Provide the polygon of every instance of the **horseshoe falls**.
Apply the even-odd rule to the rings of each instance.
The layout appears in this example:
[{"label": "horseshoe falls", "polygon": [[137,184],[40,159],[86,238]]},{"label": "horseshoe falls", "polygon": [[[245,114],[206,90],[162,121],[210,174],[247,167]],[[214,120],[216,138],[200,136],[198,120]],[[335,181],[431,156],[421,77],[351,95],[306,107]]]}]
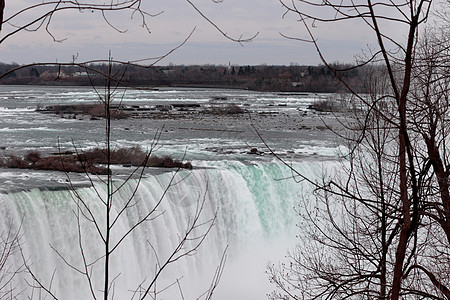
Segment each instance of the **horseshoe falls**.
[{"label": "horseshoe falls", "polygon": [[[63,172],[0,168],[0,231],[3,244],[17,232],[21,247],[12,249],[0,271],[0,284],[6,283],[18,295],[17,299],[51,299],[49,295],[38,288],[29,271],[44,286],[59,299],[98,299],[103,289],[106,223],[113,224],[109,239],[112,246],[116,245],[110,256],[110,290],[115,299],[139,299],[151,285],[150,294],[156,289],[161,292],[156,299],[203,299],[214,278],[223,257],[225,258],[213,299],[266,299],[266,294],[272,291],[265,269],[269,262],[278,262],[296,242],[297,219],[295,208],[311,194],[311,187],[295,175],[291,169],[274,157],[274,153],[308,178],[320,178],[323,167],[335,163],[337,153],[344,150],[321,125],[326,115],[318,116],[307,109],[308,105],[319,98],[333,95],[280,95],[247,91],[203,89],[171,89],[158,91],[128,91],[122,102],[145,110],[169,103],[195,104],[195,111],[184,110],[114,121],[112,143],[117,148],[139,145],[145,150],[155,143],[153,138],[159,129],[162,133],[154,150],[158,156],[168,156],[191,162],[194,169],[177,171],[173,169],[148,168],[141,178],[134,176],[126,180],[133,168],[118,166],[113,168],[114,189],[109,222],[106,218],[105,200],[107,192],[102,177],[68,173],[69,180]],[[0,89],[0,137],[2,141],[1,158],[37,150],[44,153],[77,149],[91,149],[103,143],[104,121],[38,113],[35,105],[94,103],[96,94],[88,88],[72,87],[9,87]],[[246,115],[210,114],[211,107],[218,108],[217,99],[227,99],[247,110]],[[151,284],[157,275],[156,284]]]},{"label": "horseshoe falls", "polygon": [[[181,259],[165,270],[161,285],[179,279],[190,299],[208,288],[208,284],[223,253],[227,248],[227,261],[217,291],[217,299],[243,299],[256,296],[255,291],[260,292],[260,299],[270,290],[264,271],[267,262],[281,257],[295,239],[296,216],[294,210],[305,188],[302,184],[295,183],[288,168],[276,162],[256,165],[247,165],[235,162],[226,169],[200,169],[189,172],[183,171],[175,175],[170,172],[144,178],[139,184],[133,206],[114,228],[113,242],[118,240],[145,212],[152,210],[164,194],[160,205],[155,212],[155,217],[141,225],[134,233],[129,236],[112,256],[112,276],[118,276],[114,284],[115,295],[120,299],[130,299],[137,288],[137,284],[146,282],[155,271],[156,260],[163,261],[178,245],[181,236],[185,231],[199,207],[203,203],[200,223],[216,218],[213,226],[198,250],[192,255]],[[26,259],[31,262],[31,268],[42,281],[51,285],[57,295],[64,299],[90,299],[85,277],[73,269],[83,269],[80,247],[91,257],[101,257],[102,242],[93,225],[82,219],[81,223],[82,246],[80,242],[77,220],[77,200],[71,191],[63,189],[51,190],[35,188],[27,191],[20,191],[0,195],[1,207],[1,231],[5,232],[11,227],[16,229],[21,227],[23,252]],[[103,225],[102,205],[94,188],[78,188],[76,193],[84,199]],[[114,198],[115,207],[119,209],[134,192],[137,181],[133,180],[126,184]],[[314,175],[316,166],[313,162],[296,166],[303,172]],[[95,266],[92,271],[94,278],[103,278]],[[104,187],[97,185],[100,195],[105,195]],[[21,257],[16,257],[16,267],[21,265]],[[178,292],[173,287],[169,294]],[[205,229],[200,227],[199,235]]]}]

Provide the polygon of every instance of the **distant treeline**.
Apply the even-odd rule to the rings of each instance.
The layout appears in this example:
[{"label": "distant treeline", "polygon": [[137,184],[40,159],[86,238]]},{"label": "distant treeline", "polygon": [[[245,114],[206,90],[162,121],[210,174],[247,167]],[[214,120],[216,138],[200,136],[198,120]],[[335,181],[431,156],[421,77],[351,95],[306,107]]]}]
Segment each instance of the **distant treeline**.
[{"label": "distant treeline", "polygon": [[[346,91],[345,87],[327,67],[322,65],[316,66],[271,66],[267,65],[251,66],[219,66],[215,65],[171,66],[157,66],[146,68],[128,65],[114,65],[112,73],[116,79],[129,86],[140,86],[161,87],[165,86],[186,87],[215,87],[247,89],[261,91],[308,92],[339,92]],[[85,68],[74,66],[44,66],[38,65],[18,69],[13,72],[7,72],[20,66],[16,64],[0,64],[0,84],[29,85],[105,85],[105,77],[100,74],[107,74],[108,64],[92,64]],[[339,71],[339,76],[343,76],[349,86],[358,91],[365,91],[365,77],[369,73],[367,68],[351,68],[351,65],[336,64],[332,66],[343,71]]]}]

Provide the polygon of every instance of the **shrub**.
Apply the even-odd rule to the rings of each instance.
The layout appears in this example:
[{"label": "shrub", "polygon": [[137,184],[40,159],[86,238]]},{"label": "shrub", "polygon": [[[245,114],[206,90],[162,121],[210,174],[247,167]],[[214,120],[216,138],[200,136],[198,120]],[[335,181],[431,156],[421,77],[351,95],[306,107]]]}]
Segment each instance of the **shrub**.
[{"label": "shrub", "polygon": [[99,164],[103,164],[107,163],[107,157],[106,152],[102,149],[98,148],[94,148],[94,149],[80,153],[78,154],[77,159],[81,162],[91,165],[96,163]]},{"label": "shrub", "polygon": [[123,148],[119,148],[121,149],[111,151],[111,154],[112,162],[116,164],[129,164],[137,166],[142,164],[146,158],[147,154],[138,146],[133,146],[135,147]]},{"label": "shrub", "polygon": [[29,165],[26,161],[19,157],[15,156],[12,156],[8,158],[6,162],[6,167],[11,168],[28,168],[29,166]]},{"label": "shrub", "polygon": [[[41,153],[37,151],[32,151],[26,154],[24,158],[16,156],[12,156],[6,159],[0,159],[0,165],[9,168],[16,168],[46,170],[83,173],[86,172],[99,175],[107,175],[108,169],[97,164],[107,164],[106,149],[96,148],[76,155],[70,153],[63,155],[59,154],[50,156],[42,157]],[[117,164],[139,166],[145,162],[147,155],[138,145],[134,147],[122,148],[111,151],[111,164]],[[176,160],[168,156],[161,157],[155,156],[151,156],[146,163],[146,166],[152,167],[175,168],[181,168],[192,169],[192,163],[183,163],[182,161]]]},{"label": "shrub", "polygon": [[159,157],[157,156],[151,156],[147,162],[147,166],[152,167],[173,168],[181,168],[192,169],[193,167],[191,163],[190,162],[184,163],[182,161],[176,160],[168,156]]},{"label": "shrub", "polygon": [[235,104],[231,104],[227,106],[225,110],[227,112],[225,113],[232,114],[239,114],[244,113],[244,110],[239,106]]},{"label": "shrub", "polygon": [[37,151],[31,151],[27,153],[25,157],[25,160],[32,163],[34,166],[41,158],[41,154]]},{"label": "shrub", "polygon": [[87,114],[94,117],[105,117],[105,110],[104,106],[99,104],[99,105],[94,106],[87,111]]}]

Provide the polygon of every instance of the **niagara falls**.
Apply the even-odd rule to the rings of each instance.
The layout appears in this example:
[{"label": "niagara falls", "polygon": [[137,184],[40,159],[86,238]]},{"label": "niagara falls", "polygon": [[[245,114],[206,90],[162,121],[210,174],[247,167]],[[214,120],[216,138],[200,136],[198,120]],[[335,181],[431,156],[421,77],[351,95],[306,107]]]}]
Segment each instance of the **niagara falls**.
[{"label": "niagara falls", "polygon": [[[285,94],[242,90],[179,88],[163,88],[156,90],[120,90],[118,102],[131,113],[129,117],[111,120],[111,148],[136,146],[160,156],[167,156],[192,163],[192,170],[171,168],[147,167],[141,176],[128,178],[135,168],[127,165],[114,166],[112,175],[115,186],[125,184],[114,197],[113,211],[116,216],[124,201],[133,195],[135,203],[117,225],[117,232],[110,238],[117,239],[143,214],[157,206],[154,219],[146,221],[122,243],[112,257],[111,274],[115,274],[114,292],[118,299],[132,298],[140,283],[145,284],[157,270],[157,263],[171,253],[202,203],[201,222],[214,222],[199,247],[163,271],[159,284],[169,298],[179,298],[179,288],[172,283],[178,282],[187,298],[198,297],[209,288],[209,283],[224,255],[226,259],[214,299],[261,299],[272,290],[265,271],[267,263],[282,259],[285,252],[296,244],[297,218],[295,208],[300,200],[312,193],[312,187],[296,179],[296,175],[280,159],[311,178],[319,177],[325,164],[333,164],[343,149],[323,122],[332,115],[310,109],[312,104],[336,98],[335,94]],[[26,290],[30,281],[24,269],[24,261],[51,291],[68,299],[88,299],[91,293],[78,268],[82,268],[81,246],[85,255],[102,259],[99,238],[89,219],[77,222],[77,197],[84,199],[101,224],[105,222],[99,198],[107,192],[101,175],[45,170],[10,168],[1,168],[1,232],[20,231],[21,254],[14,257],[10,267],[22,271],[17,289]],[[96,93],[89,87],[3,86],[0,95],[0,129],[3,157],[24,155],[33,150],[43,154],[81,152],[104,145],[104,119],[70,112],[49,112],[46,107],[94,104],[98,102]],[[101,271],[93,267],[91,276],[95,287],[101,276]],[[229,111],[238,107],[240,112]]]}]

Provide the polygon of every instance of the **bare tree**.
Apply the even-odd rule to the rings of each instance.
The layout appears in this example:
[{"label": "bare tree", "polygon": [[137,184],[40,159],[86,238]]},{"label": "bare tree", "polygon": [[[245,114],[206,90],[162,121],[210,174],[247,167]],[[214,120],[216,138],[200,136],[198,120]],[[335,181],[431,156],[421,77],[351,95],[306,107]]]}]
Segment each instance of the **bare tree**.
[{"label": "bare tree", "polygon": [[[152,13],[143,8],[144,4],[142,0],[126,0],[112,1],[109,3],[93,0],[86,0],[82,1],[74,0],[46,0],[35,4],[26,6],[10,13],[10,15],[4,15],[5,7],[5,1],[0,1],[0,44],[13,37],[23,32],[36,32],[41,30],[45,30],[54,42],[62,42],[66,40],[66,37],[57,37],[52,29],[52,21],[54,17],[65,12],[82,13],[87,12],[98,13],[103,20],[111,29],[120,33],[125,34],[128,30],[119,28],[111,19],[112,16],[121,12],[130,14],[130,19],[139,18],[141,27],[145,28],[149,35],[151,31],[149,23],[149,19],[159,16],[164,11],[159,11]],[[189,5],[206,20],[222,35],[227,39],[239,43],[251,42],[258,34],[248,37],[241,36],[236,38],[226,33],[202,12],[192,1],[186,0]],[[152,57],[143,57],[134,61],[135,64],[149,67],[163,59],[179,47],[177,47],[160,56]],[[107,62],[107,59],[102,59],[101,62]],[[76,54],[74,60],[70,63],[75,63]],[[221,2],[212,0],[212,2]]]},{"label": "bare tree", "polygon": [[[305,28],[308,39],[296,38],[313,44],[323,62],[345,84],[340,72],[328,63],[313,29],[325,23],[359,22],[372,30],[378,49],[370,51],[368,58],[358,61],[359,65],[373,65],[372,77],[368,79],[369,94],[359,94],[349,88],[350,100],[355,107],[352,122],[340,120],[350,133],[344,137],[348,143],[349,153],[344,156],[345,161],[341,171],[317,181],[309,180],[316,188],[315,201],[306,198],[298,209],[303,221],[300,226],[302,242],[289,256],[286,265],[268,267],[271,279],[280,290],[271,294],[271,298],[340,299],[398,299],[402,297],[418,299],[449,299],[450,280],[447,269],[450,251],[448,235],[449,180],[447,141],[448,121],[445,116],[448,109],[449,85],[449,50],[447,30],[433,32],[431,36],[422,30],[433,8],[433,1],[366,1],[358,3],[351,1],[301,1],[282,2],[288,12],[296,14]],[[390,29],[395,26],[403,30],[403,37],[395,36]],[[448,22],[443,21],[442,28],[448,28]]]},{"label": "bare tree", "polygon": [[[129,212],[138,209],[143,200],[137,196],[140,185],[145,172],[146,163],[158,140],[160,131],[155,138],[155,144],[151,145],[142,165],[135,169],[124,182],[116,180],[112,167],[111,155],[112,151],[111,136],[113,115],[112,104],[115,98],[120,103],[120,93],[125,92],[127,87],[122,80],[127,68],[130,64],[147,68],[151,67],[183,45],[192,34],[193,30],[190,35],[175,48],[162,55],[151,58],[143,58],[133,62],[115,61],[111,58],[77,63],[75,55],[72,61],[65,63],[56,63],[40,62],[21,66],[0,75],[0,78],[19,69],[37,65],[72,66],[82,67],[89,72],[94,72],[104,77],[106,81],[104,92],[93,87],[104,109],[105,131],[105,144],[104,151],[107,173],[104,177],[91,175],[86,168],[86,174],[97,197],[93,199],[86,199],[71,183],[71,177],[68,178],[75,205],[74,214],[77,226],[78,250],[82,261],[72,261],[57,249],[53,248],[55,254],[66,264],[68,271],[78,273],[85,281],[93,299],[113,299],[115,294],[115,285],[121,272],[111,271],[112,259],[118,252],[125,240],[131,236],[144,224],[161,218],[164,214],[161,205],[168,191],[179,179],[175,173],[158,201],[131,223],[125,232],[119,230],[118,225]],[[123,11],[129,12],[131,17],[139,16],[142,26],[150,33],[147,19],[155,17],[161,13],[151,14],[142,8],[143,0],[123,0],[106,3],[94,1],[48,0],[24,7],[9,15],[5,15],[5,1],[0,1],[1,32],[0,45],[7,40],[23,32],[33,32],[44,29],[54,42],[63,42],[65,38],[56,36],[52,29],[52,20],[56,14],[68,11],[79,12],[89,11],[99,13],[104,22],[113,30],[124,33],[121,29],[117,28],[109,18],[110,14]],[[154,261],[148,262],[149,268],[148,276],[131,288],[130,299],[156,298],[170,286],[179,287],[180,298],[184,298],[178,277],[169,286],[156,284],[169,265],[195,253],[208,234],[214,224],[215,218],[205,219],[202,215],[206,199],[200,195],[194,210],[187,218],[184,230],[178,233],[178,244],[168,253],[159,253],[150,238],[149,243]],[[25,268],[31,276],[33,283],[31,287],[40,291],[36,294],[27,295],[31,298],[39,298],[48,296],[54,299],[64,298],[52,286],[53,278],[44,279],[29,260],[23,248],[16,244],[18,239],[9,240],[9,236],[4,241],[5,249],[19,249],[23,258]],[[225,260],[225,252],[209,287],[201,297],[211,299],[220,278]],[[100,254],[92,253],[86,245],[86,230],[93,230],[95,237],[104,249]],[[234,38],[228,35],[217,26],[190,1],[187,1],[199,14],[216,28],[226,38],[239,43],[250,41],[254,38]],[[133,184],[133,192],[124,199],[118,196],[123,188]],[[110,69],[103,74],[91,64],[107,62]],[[81,156],[83,152],[74,145],[77,155]],[[5,289],[5,293],[10,296],[10,290]],[[100,273],[102,278],[95,277]],[[64,272],[59,269],[54,272]]]},{"label": "bare tree", "polygon": [[25,292],[18,287],[17,280],[26,270],[24,265],[17,266],[15,259],[20,250],[21,237],[20,234],[20,228],[15,228],[6,221],[6,229],[0,233],[0,299],[15,299],[20,296],[22,296]]},{"label": "bare tree", "polygon": [[[120,65],[113,65],[111,60],[106,76],[104,92],[92,85],[104,110],[102,115],[105,121],[105,137],[102,161],[106,161],[106,176],[97,176],[90,173],[82,158],[83,152],[74,143],[74,148],[96,197],[88,199],[74,186],[70,174],[66,173],[75,206],[74,212],[80,261],[73,261],[58,249],[51,245],[54,252],[67,266],[66,270],[55,270],[55,275],[67,272],[73,272],[84,279],[92,299],[113,299],[118,292],[115,286],[122,272],[113,266],[113,258],[124,253],[118,250],[123,247],[124,241],[130,238],[142,227],[162,219],[166,213],[162,206],[168,191],[184,178],[178,175],[179,167],[175,170],[168,185],[164,189],[159,199],[150,204],[139,193],[139,188],[146,173],[147,162],[157,145],[161,132],[157,132],[154,140],[140,165],[130,173],[125,180],[117,178],[113,168],[113,148],[111,136],[113,129],[114,113],[113,106],[117,100],[119,104],[126,89],[121,88],[121,82],[126,70],[120,70]],[[178,288],[182,298],[183,292],[179,278],[175,278],[168,284],[157,284],[168,267],[186,257],[194,255],[214,225],[216,217],[203,216],[207,197],[198,194],[198,201],[192,210],[186,207],[186,227],[180,232],[172,232],[179,238],[172,249],[157,250],[158,237],[148,236],[148,252],[153,261],[142,261],[148,271],[147,276],[128,289],[130,299],[158,298],[170,288]],[[62,298],[61,291],[55,291],[52,287],[53,278],[40,274],[26,258],[26,254],[22,251],[26,269],[32,277],[34,287],[42,291],[37,295],[48,294],[54,299]],[[217,285],[223,270],[225,259],[225,253],[218,265],[216,273],[203,295],[204,299],[210,299]],[[102,245],[103,251],[92,251],[87,245],[88,236],[92,245],[92,238],[97,241],[93,244]],[[128,221],[128,226],[125,230],[119,226]],[[121,191],[126,188],[133,192],[127,194]],[[82,295],[85,292],[81,286],[78,290]],[[130,215],[138,216],[132,219]]]}]

